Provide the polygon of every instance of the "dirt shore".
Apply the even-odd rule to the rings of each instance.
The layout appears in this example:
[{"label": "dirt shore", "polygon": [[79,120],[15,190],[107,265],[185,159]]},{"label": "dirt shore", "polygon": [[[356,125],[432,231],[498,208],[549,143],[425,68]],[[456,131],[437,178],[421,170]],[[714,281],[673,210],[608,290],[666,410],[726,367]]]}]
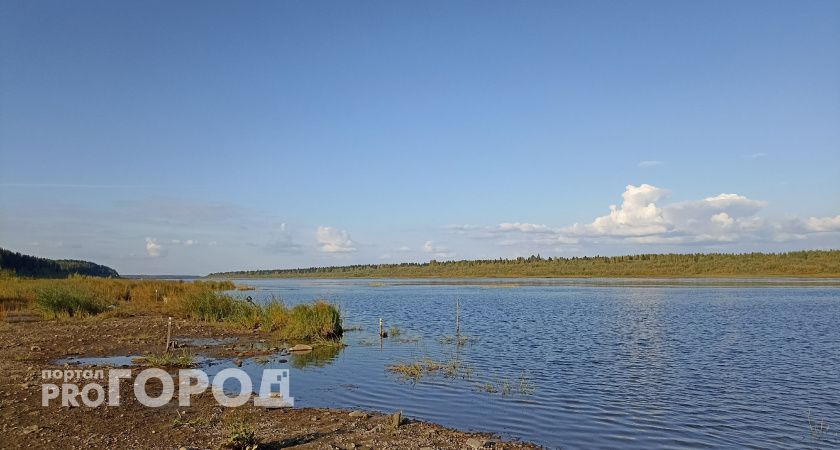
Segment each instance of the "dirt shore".
[{"label": "dirt shore", "polygon": [[[24,323],[0,323],[0,369],[4,375],[0,381],[0,428],[3,448],[225,448],[229,443],[235,426],[253,433],[261,448],[342,449],[405,449],[536,448],[532,444],[499,440],[488,434],[467,433],[420,421],[405,419],[395,428],[392,416],[374,413],[332,409],[298,408],[266,409],[247,404],[237,408],[222,408],[209,392],[194,397],[190,407],[179,407],[176,399],[159,408],[150,408],[140,404],[134,397],[131,383],[121,382],[121,406],[63,407],[56,401],[45,407],[41,405],[41,370],[66,368],[53,361],[66,356],[94,356],[135,355],[163,351],[166,332],[166,318],[151,316],[138,317],[43,321]],[[190,349],[198,354],[214,357],[251,357],[261,352],[272,352],[271,347],[244,355],[241,349],[265,340],[265,336],[197,322],[174,321],[172,334],[176,340],[188,338],[224,338],[235,345],[206,346],[202,345]],[[151,383],[150,394],[161,387]],[[142,369],[132,368],[135,376]]]}]

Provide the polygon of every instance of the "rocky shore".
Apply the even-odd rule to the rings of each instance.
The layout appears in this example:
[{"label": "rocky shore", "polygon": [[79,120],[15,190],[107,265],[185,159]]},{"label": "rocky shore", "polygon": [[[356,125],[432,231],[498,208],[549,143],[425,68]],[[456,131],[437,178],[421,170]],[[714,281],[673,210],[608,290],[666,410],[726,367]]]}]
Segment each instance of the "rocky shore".
[{"label": "rocky shore", "polygon": [[[346,410],[306,408],[265,409],[248,404],[237,408],[220,407],[209,392],[195,396],[189,407],[180,407],[176,399],[158,409],[145,406],[136,401],[130,382],[120,384],[120,406],[64,407],[55,402],[46,407],[41,405],[42,370],[66,368],[54,361],[69,356],[96,356],[135,355],[159,351],[165,347],[166,319],[152,316],[138,316],[8,323],[0,323],[0,369],[4,375],[0,381],[0,429],[4,448],[170,448],[174,449],[239,448],[362,449],[475,449],[480,448],[513,449],[536,448],[530,443],[503,441],[489,434],[463,432],[398,415]],[[197,345],[196,352],[207,356],[231,359],[233,368],[236,358],[247,358],[276,350],[257,345],[262,340],[260,335],[191,321],[174,321],[172,332],[174,339],[220,339],[233,345]],[[161,388],[150,383],[150,395]],[[130,368],[135,376],[141,368]],[[241,348],[253,348],[244,353]]]}]

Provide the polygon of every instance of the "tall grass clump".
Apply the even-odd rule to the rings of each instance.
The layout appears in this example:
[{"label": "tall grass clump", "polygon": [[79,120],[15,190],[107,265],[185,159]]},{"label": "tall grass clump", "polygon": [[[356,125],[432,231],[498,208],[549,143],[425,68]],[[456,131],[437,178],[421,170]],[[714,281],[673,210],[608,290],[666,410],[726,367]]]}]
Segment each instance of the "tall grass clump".
[{"label": "tall grass clump", "polygon": [[285,339],[309,341],[333,340],[341,336],[343,332],[340,313],[337,307],[324,301],[319,301],[309,304],[300,304],[289,308],[276,298],[263,305],[241,302],[230,317],[229,321],[246,328],[272,332]]},{"label": "tall grass clump", "polygon": [[191,292],[178,299],[175,308],[177,311],[190,318],[210,322],[217,322],[225,320],[239,313],[246,304],[231,297],[214,291],[206,290],[206,291]]},{"label": "tall grass clump", "polygon": [[313,342],[318,340],[339,338],[343,332],[340,313],[336,306],[320,300],[310,304],[300,304],[290,308],[277,299],[273,299],[266,304],[260,305],[245,301],[214,291],[191,293],[178,299],[175,308],[180,315],[194,319],[211,322],[223,322],[236,327],[275,333],[281,338]]},{"label": "tall grass clump", "polygon": [[343,332],[340,313],[337,307],[324,301],[319,300],[311,304],[301,304],[293,306],[288,314],[288,318],[284,328],[281,329],[283,335],[288,338],[309,339],[309,340],[318,338],[333,339],[341,336]]},{"label": "tall grass clump", "polygon": [[91,293],[86,293],[70,287],[57,285],[44,288],[38,292],[35,301],[36,306],[44,316],[51,318],[88,316],[98,314],[107,310],[109,306],[107,302],[100,297]]}]

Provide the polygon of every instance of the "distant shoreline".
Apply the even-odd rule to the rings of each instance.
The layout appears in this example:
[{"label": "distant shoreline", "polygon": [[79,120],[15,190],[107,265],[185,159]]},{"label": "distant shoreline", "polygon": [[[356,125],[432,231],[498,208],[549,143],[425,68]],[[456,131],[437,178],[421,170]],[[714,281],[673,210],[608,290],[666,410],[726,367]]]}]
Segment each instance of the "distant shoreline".
[{"label": "distant shoreline", "polygon": [[785,274],[747,275],[676,275],[672,276],[662,275],[585,276],[564,275],[560,276],[531,276],[523,275],[519,276],[503,275],[427,276],[350,276],[328,275],[291,275],[269,276],[250,276],[222,273],[199,277],[190,276],[165,278],[153,276],[145,276],[141,277],[129,276],[122,278],[167,279],[255,279],[312,279],[335,280],[378,280],[387,279],[410,280],[438,280],[443,279],[466,280],[516,280],[520,279],[537,280],[618,280],[622,279],[635,280],[659,280],[674,281],[682,279],[689,280],[710,280],[714,279],[745,280],[753,279],[762,281],[775,279],[786,280],[806,279],[811,280],[840,280],[840,274],[794,275]]},{"label": "distant shoreline", "polygon": [[377,264],[285,269],[219,272],[209,274],[207,278],[235,278],[244,279],[279,278],[362,279],[392,278],[397,279],[460,278],[549,278],[554,279],[577,278],[595,279],[614,278],[648,279],[655,278],[669,279],[688,278],[840,278],[840,250],[809,250],[785,253],[707,254],[647,254],[605,257],[542,258],[538,255],[526,258],[506,259],[449,261],[440,262],[433,260],[426,263]]}]

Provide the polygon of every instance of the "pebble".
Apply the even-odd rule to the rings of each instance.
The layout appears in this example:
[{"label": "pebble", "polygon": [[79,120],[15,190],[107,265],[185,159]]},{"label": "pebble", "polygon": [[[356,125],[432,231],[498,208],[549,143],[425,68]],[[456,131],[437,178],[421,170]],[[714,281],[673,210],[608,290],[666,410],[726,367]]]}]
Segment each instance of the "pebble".
[{"label": "pebble", "polygon": [[397,428],[402,424],[402,418],[401,411],[399,411],[391,415],[391,423],[392,427],[396,429]]},{"label": "pebble", "polygon": [[307,352],[312,351],[313,347],[309,345],[303,344],[297,344],[289,349],[289,351],[294,352]]},{"label": "pebble", "polygon": [[479,449],[487,447],[489,443],[490,442],[485,439],[481,438],[469,438],[466,442],[466,444],[469,448],[474,449]]}]

